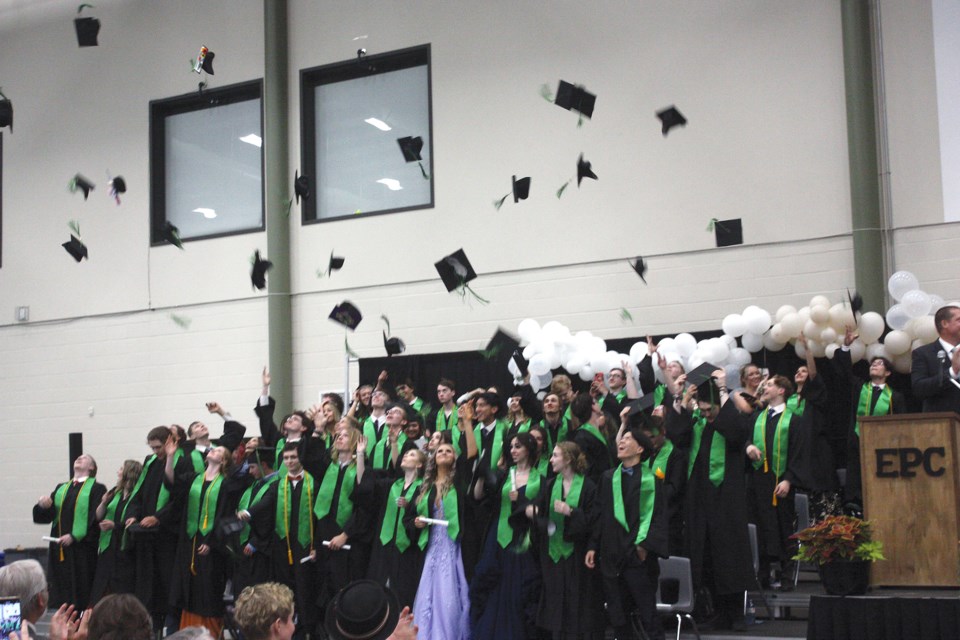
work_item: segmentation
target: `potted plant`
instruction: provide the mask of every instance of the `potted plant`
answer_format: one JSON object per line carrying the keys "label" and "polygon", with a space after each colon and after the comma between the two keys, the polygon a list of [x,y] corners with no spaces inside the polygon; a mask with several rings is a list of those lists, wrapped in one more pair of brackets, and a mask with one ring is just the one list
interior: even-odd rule
{"label": "potted plant", "polygon": [[885,559],[882,553],[882,542],[872,540],[870,525],[868,521],[853,516],[830,516],[813,526],[798,532],[790,537],[799,541],[799,549],[793,560],[818,565],[822,582],[827,593],[833,595],[857,595],[866,593],[869,582],[869,566],[873,561]]}

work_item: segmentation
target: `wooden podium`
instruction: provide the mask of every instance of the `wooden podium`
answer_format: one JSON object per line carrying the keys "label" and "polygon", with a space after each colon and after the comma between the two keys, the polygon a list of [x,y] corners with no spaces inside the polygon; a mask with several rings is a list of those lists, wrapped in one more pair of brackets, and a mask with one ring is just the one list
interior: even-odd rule
{"label": "wooden podium", "polygon": [[877,586],[960,587],[960,501],[960,416],[953,413],[928,413],[859,418],[862,484],[865,518],[871,521],[874,539],[882,541],[885,560],[874,563],[871,568],[871,584]]}

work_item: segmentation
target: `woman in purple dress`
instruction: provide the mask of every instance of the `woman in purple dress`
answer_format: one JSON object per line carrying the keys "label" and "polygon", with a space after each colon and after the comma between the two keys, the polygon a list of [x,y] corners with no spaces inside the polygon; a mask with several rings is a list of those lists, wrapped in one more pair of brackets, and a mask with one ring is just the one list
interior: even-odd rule
{"label": "woman in purple dress", "polygon": [[[454,468],[456,457],[452,444],[441,443],[428,464],[425,478],[418,497],[410,507],[410,534],[426,551],[421,578],[414,605],[414,618],[419,628],[418,638],[428,640],[466,640],[470,637],[469,624],[469,599],[468,584],[465,578],[459,540],[462,526],[463,499],[454,482]],[[428,523],[423,520],[427,517],[448,522],[447,526],[432,524],[427,532]]]}

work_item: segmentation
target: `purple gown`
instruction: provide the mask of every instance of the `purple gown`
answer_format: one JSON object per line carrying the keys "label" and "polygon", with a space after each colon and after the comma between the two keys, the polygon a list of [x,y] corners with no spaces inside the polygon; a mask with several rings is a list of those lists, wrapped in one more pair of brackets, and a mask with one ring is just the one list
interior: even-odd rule
{"label": "purple gown", "polygon": [[[465,578],[459,542],[451,540],[445,527],[431,525],[421,578],[414,605],[414,620],[419,629],[418,638],[425,640],[470,640],[468,583]],[[444,519],[442,503],[439,507],[431,504],[431,518]]]}

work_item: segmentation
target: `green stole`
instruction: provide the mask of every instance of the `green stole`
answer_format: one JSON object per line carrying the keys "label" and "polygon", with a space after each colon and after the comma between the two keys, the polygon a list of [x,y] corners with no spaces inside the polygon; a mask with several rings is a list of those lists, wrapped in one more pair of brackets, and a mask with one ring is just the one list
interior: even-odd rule
{"label": "green stole", "polygon": [[804,414],[806,404],[806,400],[801,397],[798,392],[788,398],[786,402],[787,407],[794,415],[801,416]]}
{"label": "green stole", "polygon": [[519,424],[517,429],[517,433],[524,433],[529,432],[532,425],[532,419],[528,418],[527,420]]}
{"label": "green stole", "polygon": [[[114,521],[117,507],[122,496],[122,491],[117,491],[107,506],[105,513],[104,520]],[[98,550],[98,554],[101,554],[109,547],[114,529],[109,529],[100,531]],[[123,522],[127,505],[129,505],[129,499],[124,507],[120,517],[121,523]],[[114,527],[116,529],[116,521]]]}
{"label": "green stole", "polygon": [[606,447],[607,445],[607,440],[599,430],[593,425],[589,423],[586,423],[579,428],[585,431],[593,436],[597,439]]}
{"label": "green stole", "polygon": [[[491,453],[489,461],[491,470],[496,469],[499,460],[501,456],[504,436],[507,429],[506,423],[501,420],[495,420],[493,431],[494,429],[493,441],[491,445]],[[474,430],[475,439],[479,447],[482,442],[482,425],[478,425]]]}
{"label": "green stole", "polygon": [[[772,469],[777,480],[782,476],[787,464],[788,452],[789,428],[791,420],[793,414],[786,408],[779,416],[774,437],[774,445]],[[766,429],[768,417],[768,411],[762,411],[756,418],[753,437],[753,444],[762,451],[762,460],[752,461],[753,467],[758,470],[762,467],[765,474],[770,468],[769,462],[770,458],[766,449]]]}
{"label": "green stole", "polygon": [[[205,474],[198,474],[190,488],[188,497],[186,531],[188,537],[193,538],[198,532],[205,536],[213,530],[218,499],[224,476],[219,475],[211,482],[201,500],[205,478]],[[213,505],[211,512],[211,501]]]}
{"label": "green stole", "polygon": [[[515,467],[510,468],[510,482],[505,482],[501,492],[501,501],[499,513],[497,533],[497,540],[501,548],[507,548],[513,537],[513,530],[509,522],[509,517],[512,510],[509,493],[513,490]],[[533,500],[539,492],[541,480],[539,471],[534,467],[530,469],[524,494],[527,500]]]}
{"label": "green stole", "polygon": [[[372,464],[372,468],[376,470],[382,470],[387,468],[390,457],[389,437],[385,436],[373,447]],[[398,447],[401,446],[398,440]],[[370,449],[369,444],[367,449]],[[386,426],[385,431],[386,434]]]}
{"label": "green stole", "polygon": [[388,427],[385,422],[379,440],[376,434],[376,425],[371,415],[364,420],[362,428],[363,434],[367,439],[366,455],[368,459],[372,459],[374,450],[381,440],[385,439],[388,432]]}
{"label": "green stole", "polygon": [[627,395],[627,391],[624,389],[620,390],[622,391],[617,392],[614,396],[618,404],[622,404]]}
{"label": "green stole", "polygon": [[551,451],[555,445],[566,440],[568,429],[568,420],[565,416],[561,416],[560,421],[560,426],[557,432],[557,442],[552,441],[552,431],[545,418],[540,421],[540,425],[547,434],[549,447]]}
{"label": "green stole", "polygon": [[[355,464],[351,462],[346,468],[343,480],[341,484],[335,521],[341,530],[352,514],[354,506],[351,499],[356,483],[357,468]],[[324,474],[317,497],[314,512],[320,521],[329,514],[331,508],[334,489],[336,485],[340,470],[340,464],[336,461],[331,461]]]}
{"label": "green stole", "polygon": [[654,390],[654,406],[658,406],[663,404],[664,399],[666,392],[666,385],[658,383]]}
{"label": "green stole", "polygon": [[566,517],[556,512],[553,506],[557,500],[562,500],[572,508],[577,508],[579,504],[584,478],[581,474],[574,474],[569,492],[565,498],[562,496],[563,476],[557,476],[551,493],[549,507],[550,511],[549,518],[555,525],[555,531],[549,536],[548,553],[552,561],[556,563],[571,556],[574,550],[574,544],[565,540],[564,535]]}
{"label": "green stole", "polygon": [[202,473],[205,469],[205,462],[203,456],[195,449],[191,451],[191,460],[193,468],[196,473]]}
{"label": "green stole", "polygon": [[286,442],[286,438],[280,438],[277,442],[275,448],[275,463],[278,468],[282,461],[282,451],[285,446]]}
{"label": "green stole", "polygon": [[673,450],[674,446],[671,440],[666,439],[660,450],[658,452],[655,458],[651,459],[650,467],[654,470],[654,475],[663,479],[666,474],[668,461]]}
{"label": "green stole", "polygon": [[[892,409],[892,391],[889,385],[885,384],[872,411],[870,409],[870,405],[872,398],[872,383],[865,383],[861,389],[857,411],[857,417],[886,415],[890,413]],[[859,438],[860,432],[859,425],[859,421],[857,421],[854,431]]]}
{"label": "green stole", "polygon": [[[90,494],[95,482],[95,478],[90,477],[85,480],[78,493],[75,502],[73,524],[70,533],[76,541],[81,541],[86,537],[88,530]],[[72,485],[72,480],[63,484],[57,489],[54,499],[54,505],[56,509],[56,522],[59,534],[63,536],[62,525],[60,520],[64,500],[69,489]]]}
{"label": "green stole", "polygon": [[416,478],[404,494],[403,490],[405,478],[400,478],[392,484],[387,500],[384,518],[380,533],[380,541],[383,546],[387,546],[395,538],[397,548],[402,554],[410,545],[410,540],[403,525],[397,527],[398,511],[397,501],[401,495],[410,503],[415,493],[422,483],[422,479]]}
{"label": "green stole", "polygon": [[423,406],[423,398],[417,397],[410,405],[419,415]]}
{"label": "green stole", "polygon": [[[637,534],[634,543],[638,545],[646,539],[649,529],[654,505],[655,493],[655,475],[644,469],[644,465],[640,464],[635,467],[634,473],[641,473],[640,505],[639,510],[640,520]],[[614,472],[612,478],[612,485],[614,517],[619,524],[629,533],[630,528],[626,518],[623,496],[622,481],[623,467],[622,462]]]}
{"label": "green stole", "polygon": [[[269,488],[279,480],[279,473],[275,473],[264,482],[254,495],[253,490],[254,484],[247,488],[242,495],[238,507],[238,511],[244,511],[249,509],[249,507],[258,503]],[[246,545],[250,535],[250,524],[246,522],[240,534],[240,542],[241,546]]]}
{"label": "green stole", "polygon": [[[459,536],[460,528],[459,511],[457,493],[455,489],[451,487],[442,499],[444,514],[444,518],[448,521],[447,534],[452,541],[456,542]],[[429,517],[429,504],[431,501],[431,494],[435,491],[435,486],[426,496],[422,496],[418,501],[417,506],[417,513],[419,517]],[[429,540],[428,532],[428,528],[424,528],[420,533],[418,544],[421,550],[425,549]]]}
{"label": "green stole", "polygon": [[[726,441],[722,434],[715,430],[712,439],[709,454],[709,471],[708,475],[711,482],[718,488],[723,481],[725,472]],[[699,451],[703,433],[707,424],[706,417],[701,415],[698,408],[693,415],[694,419],[691,452],[688,464],[688,478],[691,476]]]}
{"label": "green stole", "polygon": [[[299,506],[297,540],[303,548],[312,548],[314,535],[313,526],[313,504],[312,506],[314,479],[308,472],[302,471],[303,476]],[[278,495],[276,507],[276,516],[275,531],[278,537],[285,539],[288,552],[288,564],[293,565],[293,559],[289,532],[290,516],[290,478],[289,474],[284,477],[282,485],[277,487]]]}
{"label": "green stole", "polygon": [[441,406],[438,411],[435,420],[436,431],[444,431],[452,428],[458,426],[458,413],[456,405],[451,412],[449,422],[445,414],[445,410],[443,406]]}

